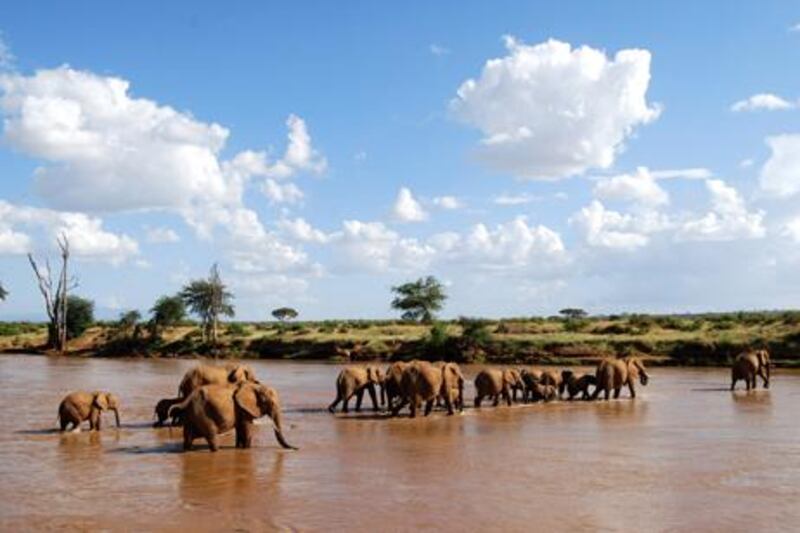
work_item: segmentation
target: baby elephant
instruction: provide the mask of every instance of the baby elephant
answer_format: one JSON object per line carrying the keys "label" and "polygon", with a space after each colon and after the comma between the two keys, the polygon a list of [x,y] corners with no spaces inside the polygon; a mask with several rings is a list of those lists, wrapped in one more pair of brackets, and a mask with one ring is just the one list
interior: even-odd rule
{"label": "baby elephant", "polygon": [[61,431],[65,431],[71,423],[73,431],[79,430],[81,422],[89,420],[91,430],[101,430],[101,415],[102,411],[110,410],[114,412],[117,427],[120,427],[119,406],[119,400],[117,396],[108,392],[97,391],[91,392],[78,391],[68,394],[59,405],[58,416]]}
{"label": "baby elephant", "polygon": [[572,370],[565,370],[562,372],[563,386],[568,394],[568,399],[572,400],[579,394],[581,394],[581,400],[591,400],[591,394],[589,391],[590,386],[596,385],[596,376],[591,374],[576,375]]}
{"label": "baby elephant", "polygon": [[[162,427],[164,423],[170,416],[169,411],[172,406],[182,402],[185,398],[176,397],[178,398],[168,398],[162,399],[155,405],[154,414],[157,420],[153,423],[153,427]],[[177,426],[181,424],[180,416],[178,412],[174,412],[172,417],[171,424],[173,426]]]}
{"label": "baby elephant", "polygon": [[349,401],[354,394],[356,398],[356,412],[360,411],[365,390],[369,393],[374,411],[378,411],[379,407],[375,391],[376,384],[380,389],[380,406],[384,404],[385,400],[384,377],[382,371],[379,367],[372,365],[364,366],[348,366],[341,371],[336,381],[337,396],[327,409],[333,414],[337,405],[342,402],[342,412],[347,414]]}

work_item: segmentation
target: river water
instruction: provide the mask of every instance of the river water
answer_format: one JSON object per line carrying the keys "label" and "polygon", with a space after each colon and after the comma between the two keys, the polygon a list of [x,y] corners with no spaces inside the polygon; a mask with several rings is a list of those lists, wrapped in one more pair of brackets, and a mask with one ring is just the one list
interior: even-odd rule
{"label": "river water", "polygon": [[[109,360],[0,355],[0,530],[9,531],[37,529],[194,530],[406,531],[411,530],[492,531],[567,530],[647,531],[708,530],[797,530],[800,519],[800,372],[776,370],[770,391],[729,393],[729,371],[722,369],[652,369],[649,387],[639,387],[639,398],[604,402],[567,402],[470,410],[452,418],[436,412],[427,419],[385,419],[368,413],[332,416],[324,409],[332,399],[338,366],[318,363],[251,362],[260,378],[278,390],[284,406],[286,436],[300,451],[281,451],[267,425],[260,427],[252,450],[236,450],[231,435],[223,439],[221,451],[212,455],[201,440],[193,453],[181,452],[181,428],[151,429],[152,407],[157,399],[174,395],[183,372],[196,362],[185,360]],[[74,389],[106,389],[121,395],[122,429],[113,428],[113,415],[105,415],[103,432],[56,433],[56,409],[63,395]],[[478,367],[465,367],[469,379]],[[467,384],[468,406],[473,389]]]}

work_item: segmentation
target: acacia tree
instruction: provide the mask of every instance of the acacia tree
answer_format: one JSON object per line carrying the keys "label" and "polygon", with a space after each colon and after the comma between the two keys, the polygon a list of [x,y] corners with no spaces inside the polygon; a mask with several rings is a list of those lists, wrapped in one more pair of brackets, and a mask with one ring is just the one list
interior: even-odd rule
{"label": "acacia tree", "polygon": [[233,296],[226,288],[221,279],[217,264],[213,264],[208,279],[193,280],[184,287],[180,295],[186,306],[193,313],[199,316],[201,320],[204,340],[217,344],[218,332],[219,319],[221,315],[230,317],[234,316],[234,308],[232,304]]}
{"label": "acacia tree", "polygon": [[172,296],[163,296],[158,299],[150,311],[152,315],[150,323],[151,334],[153,338],[159,338],[159,329],[174,326],[184,320],[186,313],[186,308],[183,300],[180,294]]}
{"label": "acacia tree", "polygon": [[447,297],[442,284],[434,276],[429,276],[391,288],[396,295],[391,304],[392,308],[403,311],[401,316],[403,320],[414,321],[420,321],[424,323],[431,323],[435,317],[434,312],[441,310]]}
{"label": "acacia tree", "polygon": [[28,258],[37,280],[39,289],[45,301],[46,312],[49,320],[47,347],[57,350],[62,353],[66,350],[67,342],[67,326],[68,292],[78,286],[77,279],[68,277],[69,243],[66,235],[62,235],[57,239],[61,260],[61,269],[54,286],[51,266],[49,260],[45,259],[45,268],[41,269],[31,254],[28,254]]}
{"label": "acacia tree", "polygon": [[296,318],[299,314],[295,309],[288,307],[283,307],[273,310],[271,313],[273,317],[282,322]]}

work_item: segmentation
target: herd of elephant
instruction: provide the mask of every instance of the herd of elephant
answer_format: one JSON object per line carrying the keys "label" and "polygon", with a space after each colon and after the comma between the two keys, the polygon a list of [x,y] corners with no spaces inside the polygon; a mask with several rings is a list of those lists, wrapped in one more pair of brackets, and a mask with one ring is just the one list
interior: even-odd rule
{"label": "herd of elephant", "polygon": [[[348,366],[339,373],[336,384],[336,397],[328,408],[332,414],[341,402],[343,412],[347,413],[350,399],[356,398],[356,411],[360,411],[365,392],[369,393],[374,411],[385,405],[392,416],[397,416],[402,409],[408,406],[412,419],[424,405],[424,416],[429,415],[435,405],[443,406],[451,416],[456,410],[463,411],[465,378],[458,364],[451,362],[414,361],[392,363],[385,372],[377,365]],[[632,357],[601,360],[594,374],[578,374],[571,370],[542,370],[531,368],[485,368],[478,373],[474,380],[475,391],[474,406],[478,409],[485,399],[490,399],[496,407],[501,399],[509,405],[519,400],[525,403],[541,401],[548,402],[567,395],[569,400],[577,398],[584,400],[596,399],[602,392],[606,401],[612,393],[617,399],[623,387],[628,387],[631,397],[635,397],[635,383],[638,379],[645,386],[649,378],[641,359]],[[378,402],[376,387],[380,392],[380,402]]]}
{"label": "herd of elephant", "polygon": [[[258,381],[251,366],[238,363],[226,363],[221,365],[201,364],[187,371],[180,383],[177,397],[158,400],[154,410],[155,427],[162,426],[170,418],[172,425],[183,425],[183,450],[191,450],[195,439],[204,437],[211,451],[218,451],[218,436],[235,429],[236,448],[249,448],[252,443],[255,419],[267,416],[271,420],[276,440],[285,449],[298,449],[287,442],[283,434],[281,409],[278,391]],[[351,398],[356,397],[356,411],[360,410],[364,393],[369,393],[374,410],[379,410],[376,386],[380,391],[380,407],[385,405],[391,416],[397,416],[407,405],[412,419],[424,405],[424,416],[429,415],[435,405],[444,407],[450,415],[464,409],[464,376],[457,362],[414,361],[393,363],[384,371],[377,365],[351,365],[341,370],[336,381],[336,398],[327,408],[332,414],[340,403],[345,414]],[[474,405],[478,409],[486,398],[496,407],[502,398],[509,406],[521,396],[521,402],[551,401],[567,395],[567,399],[596,400],[602,394],[604,399],[618,398],[623,387],[628,387],[632,399],[636,397],[635,382],[647,385],[649,376],[641,360],[634,356],[604,359],[598,363],[595,373],[578,374],[571,370],[558,371],[529,368],[484,368],[474,379],[475,392]],[[100,430],[102,411],[113,411],[119,428],[119,398],[115,394],[102,391],[87,392],[79,391],[68,394],[59,405],[58,418],[61,431],[79,430],[82,423],[88,420],[91,430]],[[762,377],[764,389],[770,386],[770,355],[765,349],[741,353],[733,362],[730,389],[734,389],[739,380],[745,380],[747,391],[756,388],[756,377]]]}

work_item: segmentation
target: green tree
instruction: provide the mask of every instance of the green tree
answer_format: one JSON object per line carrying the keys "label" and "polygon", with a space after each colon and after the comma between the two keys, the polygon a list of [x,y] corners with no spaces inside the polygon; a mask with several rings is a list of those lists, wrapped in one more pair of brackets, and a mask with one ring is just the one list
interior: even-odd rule
{"label": "green tree", "polygon": [[149,324],[152,337],[156,338],[160,336],[160,331],[164,328],[176,326],[185,319],[186,313],[186,307],[181,294],[170,296],[161,296],[152,307],[150,311],[152,317]]}
{"label": "green tree", "polygon": [[434,276],[429,276],[391,288],[396,295],[391,304],[392,308],[402,311],[401,319],[409,321],[420,321],[424,323],[431,323],[435,317],[434,313],[442,308],[447,296],[441,283]]}
{"label": "green tree", "polygon": [[218,329],[220,316],[234,317],[234,308],[232,304],[233,296],[226,288],[221,279],[217,265],[213,264],[208,279],[193,280],[183,288],[180,294],[187,308],[193,313],[200,317],[202,323],[204,340],[217,344],[218,338]]}
{"label": "green tree", "polygon": [[67,304],[68,312],[66,316],[66,331],[68,339],[73,339],[81,336],[94,322],[94,302],[90,300],[77,296],[72,295],[67,297]]}
{"label": "green tree", "polygon": [[283,307],[273,310],[271,313],[273,317],[282,322],[296,318],[299,314],[295,309],[288,307]]}
{"label": "green tree", "polygon": [[563,315],[566,319],[581,319],[587,317],[588,313],[584,310],[579,308],[564,308],[559,311],[559,314]]}
{"label": "green tree", "polygon": [[8,292],[4,287],[1,281],[0,283],[0,301],[5,301],[9,293]]}
{"label": "green tree", "polygon": [[139,323],[142,317],[140,312],[137,310],[129,310],[131,311],[122,312],[117,322],[115,334],[122,337],[132,336],[136,337],[139,331]]}

